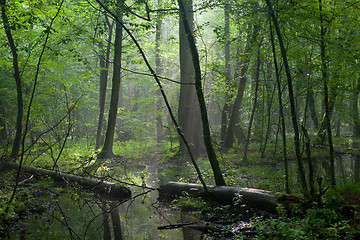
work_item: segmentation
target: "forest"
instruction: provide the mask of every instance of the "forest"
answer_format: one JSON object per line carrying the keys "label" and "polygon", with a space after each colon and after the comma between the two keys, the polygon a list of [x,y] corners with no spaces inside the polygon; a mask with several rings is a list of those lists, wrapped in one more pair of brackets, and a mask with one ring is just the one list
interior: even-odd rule
{"label": "forest", "polygon": [[172,239],[360,239],[360,1],[351,0],[66,0],[0,0],[0,239]]}

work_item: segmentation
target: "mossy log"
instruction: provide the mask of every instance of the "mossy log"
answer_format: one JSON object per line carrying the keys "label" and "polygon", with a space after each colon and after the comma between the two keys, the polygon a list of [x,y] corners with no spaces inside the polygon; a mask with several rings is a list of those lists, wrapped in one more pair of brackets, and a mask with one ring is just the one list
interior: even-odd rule
{"label": "mossy log", "polygon": [[[70,174],[62,173],[57,172],[44,169],[25,166],[21,166],[21,172],[25,172],[39,176],[48,176],[58,181],[62,181],[72,183],[76,183],[85,188],[89,189],[98,194],[104,199],[115,200],[122,200],[131,198],[131,191],[127,188],[117,184],[113,183],[85,177]],[[12,163],[8,163],[4,165],[12,169],[18,170],[19,166],[20,165]]]}
{"label": "mossy log", "polygon": [[[283,198],[287,194],[275,193],[271,193],[273,192],[258,189],[248,188],[233,187],[223,186],[208,186],[209,193],[214,196],[214,199],[220,202],[228,204],[233,204],[236,200],[239,204],[243,204],[249,207],[258,209],[263,210],[269,212],[275,213],[279,203],[278,199],[281,197]],[[162,185],[158,189],[160,198],[171,198],[176,197],[181,195],[185,192],[192,196],[204,196],[204,190],[202,185],[198,184],[178,182],[169,182]]]}

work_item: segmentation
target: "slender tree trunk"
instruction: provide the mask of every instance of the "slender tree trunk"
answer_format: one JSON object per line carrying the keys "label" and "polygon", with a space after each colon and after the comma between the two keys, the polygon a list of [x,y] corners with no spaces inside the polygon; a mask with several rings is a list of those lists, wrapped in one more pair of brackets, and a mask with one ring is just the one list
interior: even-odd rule
{"label": "slender tree trunk", "polygon": [[[194,64],[195,78],[195,82],[196,92],[200,108],[204,141],[208,157],[214,174],[215,182],[217,186],[222,186],[226,185],[224,178],[223,178],[221,170],[212,144],[210,132],[209,123],[207,115],[206,105],[204,97],[202,90],[201,75],[200,63],[194,37],[189,24],[186,16],[182,18],[185,32],[188,39],[189,46],[191,51],[193,66]],[[182,0],[178,0],[179,8],[184,16],[186,10],[184,4]]]}
{"label": "slender tree trunk", "polygon": [[245,142],[243,160],[245,162],[247,162],[247,153],[251,135],[251,130],[254,117],[257,106],[258,94],[259,80],[260,66],[261,62],[260,55],[260,50],[258,50],[258,55],[255,68],[254,69],[254,77],[253,81],[255,81],[254,98],[253,108],[251,114],[250,118],[249,123],[246,140]]}
{"label": "slender tree trunk", "polygon": [[[181,130],[187,139],[190,145],[195,158],[205,151],[204,146],[203,137],[201,131],[202,128],[199,104],[196,100],[196,87],[191,84],[181,84],[180,88],[180,92],[178,114],[178,120]],[[192,32],[194,28],[193,19],[193,7],[192,0],[184,0],[184,13],[180,15],[179,33],[180,49],[180,83],[194,83],[195,70],[191,59],[192,59],[190,47],[187,39],[187,35],[184,28],[183,19],[187,18],[188,20],[190,31]],[[183,155],[187,153],[185,143],[180,138],[180,151]]]}
{"label": "slender tree trunk", "polygon": [[329,91],[328,87],[327,64],[326,55],[326,51],[325,38],[326,30],[323,25],[324,24],[322,10],[322,0],[319,0],[320,23],[320,35],[321,39],[320,40],[321,62],[321,67],[323,84],[324,92],[325,116],[325,118],[327,133],[329,149],[330,165],[330,174],[331,184],[336,186],[335,171],[334,154],[334,150],[332,140],[332,134],[330,118],[329,96],[328,91]]}
{"label": "slender tree trunk", "polygon": [[[276,88],[276,87],[275,83],[271,92],[271,98],[267,97],[267,124],[265,136],[264,143],[261,149],[261,157],[263,158],[265,155],[265,153],[270,132],[271,128],[271,115],[272,105]],[[268,80],[269,81],[271,77],[269,73]],[[267,89],[271,88],[268,85]],[[270,62],[269,62],[270,64],[272,63]],[[270,93],[266,94],[269,95],[269,94]]]}
{"label": "slender tree trunk", "polygon": [[11,30],[11,26],[6,12],[6,0],[0,0],[2,15],[2,23],[4,27],[5,33],[7,37],[10,48],[12,53],[12,58],[13,56],[12,62],[14,70],[14,76],[16,84],[17,96],[17,112],[16,131],[12,149],[11,154],[12,157],[17,157],[19,154],[21,142],[22,133],[22,129],[23,125],[22,124],[24,112],[23,107],[22,83],[19,67],[17,50],[12,34]]}
{"label": "slender tree trunk", "polygon": [[274,24],[275,29],[278,37],[280,49],[283,60],[284,65],[287,78],[289,97],[290,101],[291,113],[291,117],[293,125],[294,133],[294,138],[296,157],[298,166],[298,170],[299,178],[302,189],[305,196],[309,195],[305,177],[305,173],[301,157],[300,146],[299,129],[297,120],[295,102],[292,82],[292,78],[285,48],[281,32],[271,4],[271,0],[266,0],[269,11],[270,16]]}
{"label": "slender tree trunk", "polygon": [[325,112],[323,115],[323,117],[319,128],[317,134],[316,139],[316,143],[319,145],[324,145],[326,141],[327,121],[327,117],[331,118],[334,109],[336,97],[337,97],[337,92],[336,88],[338,87],[328,87],[329,91],[328,92],[328,115],[326,115],[326,111],[324,102],[323,101]]}
{"label": "slender tree trunk", "polygon": [[[250,61],[249,56],[247,58],[237,63],[237,67],[234,76],[235,79],[240,78],[240,81],[235,100],[232,107],[230,119],[228,125],[224,142],[224,148],[232,148],[234,141],[234,136],[236,124],[237,124],[240,112],[239,112],[241,105],[247,81],[247,77],[246,75]],[[256,41],[258,33],[258,26],[254,25],[251,35],[249,32],[247,39],[248,39],[244,52],[244,55],[248,55],[251,49],[254,42]],[[239,53],[239,48],[238,51]]]}
{"label": "slender tree trunk", "polygon": [[[352,108],[353,122],[353,135],[355,139],[353,148],[359,149],[360,145],[358,142],[360,138],[360,125],[359,108],[358,104],[360,91],[360,81],[358,78],[357,83],[354,80],[354,88],[352,100],[351,104]],[[356,154],[354,157],[355,164],[354,165],[354,182],[359,184],[360,180],[360,154]]]}
{"label": "slender tree trunk", "polygon": [[319,128],[319,123],[317,114],[315,104],[315,99],[314,94],[311,86],[307,91],[308,106],[309,108],[311,118],[313,122],[314,127],[317,131]]}
{"label": "slender tree trunk", "polygon": [[311,143],[310,138],[306,129],[305,126],[301,126],[305,139],[305,149],[308,162],[309,169],[309,173],[308,175],[310,191],[310,196],[315,197],[314,178],[314,167],[313,162],[311,156],[310,141]]}
{"label": "slender tree trunk", "polygon": [[122,240],[123,238],[121,226],[121,222],[118,209],[118,206],[116,202],[111,202],[113,203],[110,203],[111,212],[112,226],[113,224],[114,238],[116,240]]}
{"label": "slender tree trunk", "polygon": [[100,66],[101,70],[100,71],[100,87],[99,94],[100,92],[99,101],[99,110],[100,108],[99,117],[97,131],[96,144],[96,148],[99,149],[102,143],[102,133],[104,122],[105,103],[106,99],[106,91],[107,87],[108,75],[109,62],[111,45],[112,33],[113,24],[108,24],[109,28],[109,35],[108,37],[106,54],[104,57],[103,50],[103,42],[102,40],[99,44],[99,48],[100,56],[99,54]]}
{"label": "slender tree trunk", "polygon": [[233,91],[230,91],[231,87],[231,75],[230,54],[230,18],[229,14],[230,10],[230,4],[225,4],[224,10],[225,16],[224,15],[225,21],[225,36],[224,43],[225,65],[225,70],[226,86],[225,101],[224,106],[222,110],[221,127],[221,139],[222,143],[225,139],[227,126],[228,116],[228,115],[230,108],[230,103],[229,101],[231,97],[231,92]]}
{"label": "slender tree trunk", "polygon": [[104,228],[103,237],[104,240],[111,240],[111,235],[109,223],[109,216],[107,203],[104,201],[101,202],[101,206],[103,217],[103,224]]}
{"label": "slender tree trunk", "polygon": [[[5,115],[5,111],[3,105],[2,106],[2,102],[0,99],[0,142],[5,143],[8,139],[6,127]],[[2,142],[3,141],[5,142]]]}
{"label": "slender tree trunk", "polygon": [[[155,48],[155,53],[156,69],[156,73],[159,77],[162,73],[162,68],[160,52],[161,39],[162,31],[161,27],[162,23],[161,15],[159,13],[157,14],[156,25]],[[157,107],[156,125],[157,133],[157,141],[158,143],[162,141],[164,137],[164,132],[162,120],[162,113],[163,105],[161,97],[160,89],[158,90]],[[158,4],[160,7],[161,3],[161,0],[158,0]]]}
{"label": "slender tree trunk", "polygon": [[[104,159],[109,157],[113,155],[113,145],[115,129],[117,113],[119,94],[120,85],[121,77],[121,58],[123,29],[120,23],[116,22],[115,42],[114,65],[112,84],[111,98],[110,105],[108,121],[104,144],[100,153],[98,159],[103,159],[98,163],[101,163]],[[122,11],[121,13],[122,0],[117,0],[117,15],[120,21],[122,20]]]}

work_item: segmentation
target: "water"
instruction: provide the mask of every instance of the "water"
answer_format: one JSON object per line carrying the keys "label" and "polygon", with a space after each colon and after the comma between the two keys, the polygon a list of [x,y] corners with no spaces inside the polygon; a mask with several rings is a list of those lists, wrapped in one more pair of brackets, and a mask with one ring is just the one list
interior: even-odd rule
{"label": "water", "polygon": [[[22,217],[13,229],[9,229],[9,235],[6,239],[46,240],[71,239],[89,239],[94,240],[101,239],[115,239],[114,236],[117,235],[119,239],[169,239],[173,240],[182,239],[189,239],[188,234],[194,234],[197,238],[190,239],[200,239],[200,232],[196,231],[186,231],[181,228],[158,230],[158,227],[171,225],[181,223],[185,221],[197,221],[196,214],[188,213],[185,215],[180,209],[176,208],[169,202],[158,202],[158,191],[130,186],[133,198],[129,200],[108,201],[100,199],[92,193],[86,192],[79,189],[66,189],[60,188],[51,190],[46,194],[42,196],[42,200],[38,203],[45,209],[41,214],[35,213],[28,215]],[[146,180],[146,186],[154,189],[158,186],[159,181],[157,172],[159,168],[156,165],[147,170],[151,173]],[[111,238],[108,237],[106,229],[110,230]]]}

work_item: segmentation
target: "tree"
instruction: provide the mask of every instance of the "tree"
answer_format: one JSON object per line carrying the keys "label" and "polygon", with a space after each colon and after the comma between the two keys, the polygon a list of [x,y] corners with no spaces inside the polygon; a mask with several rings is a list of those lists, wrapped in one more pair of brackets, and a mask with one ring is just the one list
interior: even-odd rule
{"label": "tree", "polygon": [[[155,32],[156,30],[155,43],[155,55],[156,69],[156,73],[159,77],[162,73],[162,68],[160,50],[162,30],[161,25],[162,27],[162,17],[159,12],[156,17],[156,27]],[[162,119],[162,108],[163,106],[161,98],[160,90],[158,90],[157,112],[156,121],[157,138],[157,142],[161,142],[163,140],[164,136],[163,126]],[[160,7],[161,3],[161,0],[158,0],[158,4]]]}
{"label": "tree", "polygon": [[[247,81],[247,73],[250,61],[250,57],[249,55],[254,43],[258,36],[259,26],[255,25],[249,28],[252,29],[248,33],[245,49],[243,55],[245,55],[245,59],[238,58],[235,72],[234,77],[236,79],[240,78],[238,88],[234,102],[232,106],[230,118],[227,128],[224,143],[224,148],[230,148],[233,146],[235,130],[239,117],[241,105]],[[240,48],[238,48],[238,55],[240,55]]]}
{"label": "tree", "polygon": [[[224,8],[225,29],[224,30],[225,34],[224,43],[225,67],[225,80],[227,88],[231,88],[231,75],[230,54],[230,16],[229,11],[230,13],[231,8],[230,4],[225,3]],[[231,96],[230,89],[226,89],[225,96],[225,101],[221,114],[222,114],[221,119],[221,139],[222,143],[225,139],[227,126],[228,119],[228,115],[230,108],[230,101],[229,103]]]}
{"label": "tree", "polygon": [[309,194],[306,182],[304,169],[303,164],[301,157],[300,146],[299,129],[296,112],[294,94],[293,89],[292,78],[287,58],[286,50],[284,44],[281,32],[278,24],[277,19],[273,10],[272,5],[270,0],[266,0],[266,4],[267,4],[270,16],[275,28],[278,39],[286,75],[287,79],[289,97],[291,109],[291,117],[293,125],[294,135],[295,150],[298,168],[299,179],[301,184],[304,195],[307,196]]}
{"label": "tree", "polygon": [[322,10],[323,6],[322,5],[322,0],[319,0],[320,27],[320,42],[321,68],[323,85],[324,97],[325,112],[324,119],[327,131],[328,141],[329,152],[330,162],[330,177],[332,185],[336,185],[335,173],[334,158],[334,150],[332,140],[332,135],[331,124],[330,120],[331,112],[329,102],[329,94],[328,81],[327,68],[326,51],[325,38],[326,30],[324,26],[324,22]]}
{"label": "tree", "polygon": [[18,157],[21,143],[23,123],[22,124],[24,112],[23,105],[23,100],[22,83],[21,76],[19,68],[18,55],[17,50],[12,34],[11,30],[11,26],[6,12],[6,0],[0,0],[2,16],[2,21],[4,28],[8,41],[8,43],[12,53],[12,59],[14,71],[14,78],[16,83],[17,95],[17,112],[16,131],[12,149],[11,154],[12,157]]}
{"label": "tree", "polygon": [[244,149],[243,161],[246,162],[247,162],[247,153],[250,140],[252,125],[254,118],[255,113],[257,106],[258,96],[259,82],[260,66],[261,62],[260,55],[260,51],[258,48],[258,54],[256,62],[254,65],[253,81],[255,81],[254,98],[253,107],[251,113],[248,127],[247,134],[245,142]]}
{"label": "tree", "polygon": [[190,49],[191,53],[195,76],[194,75],[195,81],[196,95],[197,95],[199,107],[200,107],[202,127],[205,146],[206,150],[214,175],[215,182],[217,186],[225,186],[226,184],[221,171],[212,142],[210,132],[209,123],[207,115],[206,105],[202,89],[201,74],[200,63],[194,37],[190,25],[186,16],[186,8],[182,0],[178,0],[179,7],[183,16],[182,20],[183,25]]}
{"label": "tree", "polygon": [[[201,119],[199,105],[196,99],[196,95],[194,83],[195,70],[192,61],[191,51],[185,30],[184,23],[185,17],[188,21],[191,33],[194,29],[193,16],[193,7],[192,0],[184,0],[184,10],[180,15],[179,31],[180,75],[180,92],[178,112],[178,120],[180,128],[190,145],[195,158],[204,152],[204,145],[202,133]],[[180,151],[182,154],[186,154],[186,147],[183,141],[180,138]]]}
{"label": "tree", "polygon": [[[113,155],[113,145],[115,129],[116,121],[118,106],[119,93],[121,77],[121,67],[122,47],[122,43],[123,33],[121,24],[117,20],[116,25],[114,49],[114,67],[112,81],[111,99],[110,104],[109,115],[105,139],[101,152],[99,154],[99,159],[104,159],[109,157]],[[121,22],[122,16],[122,0],[117,0],[117,10],[116,15]]]}
{"label": "tree", "polygon": [[99,91],[100,94],[99,99],[99,111],[100,109],[99,116],[98,125],[97,129],[96,146],[97,150],[101,146],[102,142],[101,141],[102,131],[104,123],[104,119],[105,105],[106,95],[108,76],[109,61],[110,55],[111,45],[112,35],[113,23],[110,24],[110,23],[107,17],[106,16],[107,24],[109,29],[109,33],[107,41],[107,45],[105,55],[104,52],[103,46],[104,44],[102,39],[99,43],[99,50],[100,54],[99,54],[100,76],[100,84]]}

